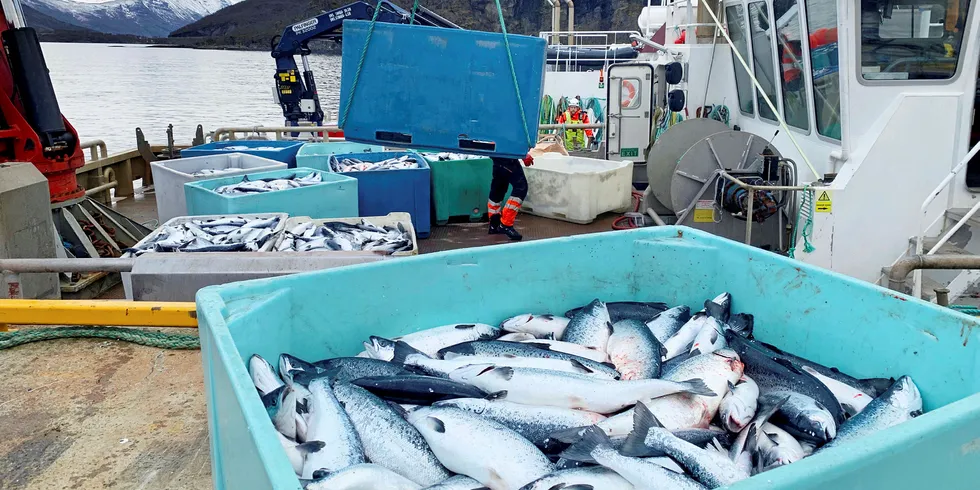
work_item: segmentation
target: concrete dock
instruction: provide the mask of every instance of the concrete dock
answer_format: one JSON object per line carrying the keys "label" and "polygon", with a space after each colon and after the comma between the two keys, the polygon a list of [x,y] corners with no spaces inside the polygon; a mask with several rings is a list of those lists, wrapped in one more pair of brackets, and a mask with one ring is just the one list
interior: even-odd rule
{"label": "concrete dock", "polygon": [[[123,342],[88,339],[68,339],[34,343],[0,351],[0,489],[207,489],[212,487],[207,424],[200,352],[156,349]],[[431,238],[419,242],[422,253],[506,242],[506,238],[486,235],[486,223],[465,223],[433,228]],[[516,225],[528,240],[611,230],[613,215],[604,215],[592,224],[583,226],[521,214]],[[154,195],[138,193],[135,197],[115,203],[115,209],[143,223],[156,218]],[[122,286],[115,287],[106,298],[123,298]],[[187,329],[162,330],[187,334]]]}

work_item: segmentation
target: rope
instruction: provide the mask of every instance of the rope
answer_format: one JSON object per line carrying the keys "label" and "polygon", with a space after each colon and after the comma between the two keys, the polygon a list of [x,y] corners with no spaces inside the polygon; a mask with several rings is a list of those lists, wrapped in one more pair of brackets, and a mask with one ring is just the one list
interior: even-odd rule
{"label": "rope", "polygon": [[[539,120],[539,124],[554,124],[557,118],[556,104],[553,98],[549,95],[545,95],[542,97],[541,108],[541,115]],[[547,134],[552,134],[556,132],[553,130],[543,131]]]}
{"label": "rope", "polygon": [[118,327],[59,327],[57,328],[44,328],[20,330],[12,332],[0,332],[0,350],[38,341],[69,338],[101,338],[129,342],[147,346],[168,349],[200,349],[200,338],[195,335],[173,334]]}
{"label": "rope", "polygon": [[965,314],[973,316],[980,316],[980,308],[974,306],[966,305],[949,305],[948,308],[952,309]]}
{"label": "rope", "polygon": [[[597,97],[591,97],[584,101],[582,110],[587,111],[592,110],[595,124],[602,124],[604,121],[604,117],[601,102]],[[601,128],[595,130],[593,141],[598,142],[603,141],[604,135],[604,130]]]}
{"label": "rope", "polygon": [[800,229],[799,225],[801,218],[805,220],[801,235],[804,242],[803,252],[807,253],[811,253],[816,250],[809,240],[812,234],[813,221],[814,191],[805,184],[802,193],[802,198],[795,221],[792,244],[788,252],[789,258],[795,258],[796,247],[797,245],[796,230]]}
{"label": "rope", "polygon": [[509,43],[509,39],[505,24],[502,8],[499,0],[495,0],[500,24],[504,39],[510,69],[517,97],[517,100],[520,112],[520,118],[522,122],[529,149],[535,146],[531,139],[524,110],[522,99],[511,50]]}
{"label": "rope", "polygon": [[357,69],[356,69],[351,89],[344,112],[338,126],[341,130],[344,128],[353,102],[360,75],[362,70],[370,42],[376,22],[383,0],[379,0],[375,8],[364,45],[361,54]]}
{"label": "rope", "polygon": [[413,25],[414,23],[415,16],[419,5],[419,1],[415,0],[414,3],[411,13],[410,20],[410,25]]}

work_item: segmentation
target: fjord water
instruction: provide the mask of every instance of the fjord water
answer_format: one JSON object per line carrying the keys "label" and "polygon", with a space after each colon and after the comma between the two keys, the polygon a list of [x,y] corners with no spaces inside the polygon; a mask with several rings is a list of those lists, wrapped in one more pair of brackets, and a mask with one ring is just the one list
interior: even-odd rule
{"label": "fjord water", "polygon": [[[162,48],[134,45],[43,43],[42,47],[62,112],[77,129],[82,140],[101,139],[106,142],[110,153],[136,148],[135,128],[139,126],[152,144],[165,144],[167,124],[173,125],[177,143],[189,143],[198,124],[202,124],[206,132],[225,126],[283,125],[281,110],[273,99],[273,80],[276,63],[267,51],[239,51]],[[340,56],[312,55],[310,61],[316,77],[322,104],[326,112],[335,112],[338,105],[340,70]]]}

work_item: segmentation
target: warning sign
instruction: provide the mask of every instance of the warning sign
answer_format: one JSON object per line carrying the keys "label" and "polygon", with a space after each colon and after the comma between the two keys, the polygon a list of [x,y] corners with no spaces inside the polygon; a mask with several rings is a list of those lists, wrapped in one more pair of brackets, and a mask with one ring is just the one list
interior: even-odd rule
{"label": "warning sign", "polygon": [[714,201],[708,200],[699,200],[696,205],[694,212],[694,223],[711,223],[715,222],[714,213]]}
{"label": "warning sign", "polygon": [[815,204],[815,211],[819,213],[832,213],[832,199],[830,191],[823,190],[825,191],[817,191],[817,198]]}

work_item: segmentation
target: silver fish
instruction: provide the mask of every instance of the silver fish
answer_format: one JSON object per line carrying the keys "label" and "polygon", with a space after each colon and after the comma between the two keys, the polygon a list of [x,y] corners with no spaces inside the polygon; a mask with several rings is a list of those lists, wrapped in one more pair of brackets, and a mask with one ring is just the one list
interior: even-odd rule
{"label": "silver fish", "polygon": [[715,392],[711,391],[700,378],[676,382],[656,379],[625,381],[603,380],[584,375],[529,368],[495,367],[491,365],[474,365],[458,369],[449,374],[450,379],[471,385],[493,394],[499,399],[531,405],[552,406],[586,410],[603,414],[615,412],[645,399],[661,397],[677,393],[690,393],[707,396],[715,396]]}
{"label": "silver fish", "polygon": [[651,321],[647,322],[647,326],[662,344],[676,334],[691,318],[690,308],[686,306],[677,306],[661,313]]}
{"label": "silver fish", "polygon": [[886,391],[874,400],[862,411],[844,423],[840,428],[835,439],[824,446],[821,450],[831,447],[835,447],[907,421],[922,414],[923,407],[921,395],[916,385],[909,376],[902,376]]}
{"label": "silver fish", "polygon": [[275,390],[284,384],[272,367],[266,360],[257,354],[253,354],[249,359],[249,372],[254,384],[260,393],[260,394],[265,395]]}
{"label": "silver fish", "polygon": [[451,471],[474,478],[493,490],[513,490],[544,476],[552,471],[552,465],[546,456],[529,441],[501,424],[460,409],[449,407],[424,407],[409,413],[408,419],[420,432],[442,464]]}
{"label": "silver fish", "polygon": [[789,391],[772,391],[759,396],[759,404],[763,406],[770,405],[780,399],[786,399],[777,413],[772,417],[771,422],[802,439],[806,439],[821,443],[834,439],[837,434],[838,427],[832,414],[824,405],[808,396]]}
{"label": "silver fish", "polygon": [[[714,451],[702,449],[675,436],[668,430],[662,427],[650,411],[642,404],[638,404],[635,409],[637,424],[635,431],[639,434],[647,434],[643,438],[644,444],[652,448],[661,450],[667,454],[676,461],[699,482],[711,488],[733,484],[751,476],[732,461]],[[626,447],[624,442],[624,452]]]}
{"label": "silver fish", "polygon": [[496,338],[500,335],[500,329],[491,325],[476,323],[458,323],[432,328],[393,338],[392,340],[401,340],[431,357],[438,357],[440,349],[465,342]]}
{"label": "silver fish", "polygon": [[308,455],[304,464],[302,477],[308,479],[313,478],[313,472],[322,469],[332,472],[339,471],[351,466],[364,463],[363,447],[355,427],[330,388],[326,379],[321,378],[311,381],[309,388],[310,393],[307,440],[322,440],[326,445],[324,449]]}
{"label": "silver fish", "polygon": [[568,318],[559,316],[547,315],[521,314],[510,318],[501,323],[501,327],[504,331],[511,332],[519,332],[531,334],[538,338],[544,338],[557,339],[561,338],[570,321]]}
{"label": "silver fish", "polygon": [[519,490],[530,490],[579,489],[586,490],[591,489],[614,490],[632,490],[636,487],[613,470],[600,466],[587,467],[558,470],[524,486]]}
{"label": "silver fish", "polygon": [[503,335],[496,340],[503,341],[516,342],[531,341],[538,340],[535,336],[529,333],[517,332],[519,333],[510,333]]}
{"label": "silver fish", "polygon": [[719,418],[723,427],[727,430],[734,433],[740,432],[752,419],[755,415],[758,405],[759,389],[757,384],[747,376],[743,374],[736,385],[730,386],[729,393],[725,395],[719,407]]}
{"label": "silver fish", "polygon": [[873,399],[871,396],[861,390],[836,379],[826,376],[817,370],[804,364],[800,368],[814,377],[828,388],[834,395],[846,413],[851,417],[863,411],[866,407]]}
{"label": "silver fish", "polygon": [[433,485],[446,479],[451,475],[442,466],[417,430],[382,400],[361,387],[348,384],[337,384],[334,388],[334,393],[352,422],[362,444],[365,457],[369,460],[401,475],[423,486]]}
{"label": "silver fish", "polygon": [[691,347],[690,353],[704,354],[728,347],[727,342],[723,333],[724,327],[716,320],[714,321],[706,321],[701,330],[695,338]]}
{"label": "silver fish", "polygon": [[298,443],[288,438],[277,432],[277,435],[284,449],[294,471],[298,476],[302,474],[303,465],[308,454],[321,450],[326,445],[321,441],[310,441],[306,443]]}
{"label": "silver fish", "polygon": [[560,340],[577,344],[603,351],[605,351],[608,341],[613,329],[613,325],[610,320],[609,313],[604,303],[596,299],[584,308],[570,320]]}
{"label": "silver fish", "polygon": [[428,375],[439,376],[447,376],[457,369],[475,364],[490,365],[501,367],[514,367],[535,368],[570,373],[581,374],[599,379],[613,380],[617,377],[615,373],[610,374],[607,370],[595,371],[578,361],[549,358],[537,358],[516,356],[510,357],[464,356],[448,359],[434,359],[413,348],[403,341],[395,341],[394,357],[391,362],[413,367]]}
{"label": "silver fish", "polygon": [[495,341],[474,341],[451,346],[438,351],[442,358],[448,360],[469,356],[488,357],[522,357],[558,359],[580,363],[592,371],[605,373],[612,378],[618,378],[619,374],[611,364],[599,362],[595,360],[556,350],[564,347],[555,345],[539,340],[534,342],[525,342],[519,343]]}
{"label": "silver fish", "polygon": [[374,490],[378,489],[393,490],[420,490],[421,486],[406,478],[379,465],[362,463],[350,466],[337,472],[330,473],[325,478],[313,481],[306,486],[304,490]]}
{"label": "silver fish", "polygon": [[599,350],[568,342],[546,339],[537,339],[522,342],[529,344],[548,350],[556,352],[561,352],[588,359],[596,362],[605,363],[609,362],[609,355],[603,350]]}
{"label": "silver fish", "polygon": [[[665,342],[663,344],[667,351],[666,359],[671,359],[683,353],[690,351],[690,347],[694,342],[700,332],[704,329],[706,325],[712,325],[717,324],[717,320],[702,312],[696,314],[685,324],[678,330],[676,334]],[[717,330],[721,330],[720,326]]]}
{"label": "silver fish", "polygon": [[423,490],[486,490],[486,487],[478,481],[464,475],[455,475],[435,485],[427,487]]}
{"label": "silver fish", "polygon": [[799,442],[790,434],[769,422],[761,425],[761,435],[759,439],[757,453],[758,462],[757,467],[760,471],[766,471],[773,468],[793,463],[802,459],[807,455]]}
{"label": "silver fish", "polygon": [[287,385],[280,393],[276,404],[279,408],[272,417],[273,424],[279,432],[288,438],[302,442],[307,441],[308,429],[306,415],[309,411],[310,392],[299,385],[291,386]]}
{"label": "silver fish", "polygon": [[436,402],[434,406],[449,406],[459,408],[482,416],[499,423],[513,430],[544,450],[548,450],[557,443],[551,436],[554,432],[571,428],[592,425],[607,418],[600,414],[586,411],[555,407],[526,405],[499,400],[463,398]]}
{"label": "silver fish", "polygon": [[621,375],[620,379],[627,380],[652,379],[659,377],[661,369],[661,361],[666,352],[663,346],[644,323],[636,320],[628,319],[617,322],[613,325],[613,332],[609,338],[606,349],[611,361]]}
{"label": "silver fish", "polygon": [[[655,489],[664,488],[686,490],[703,490],[705,487],[686,476],[667,469],[657,464],[645,461],[639,458],[624,456],[612,448],[608,437],[598,427],[590,427],[584,432],[582,440],[563,452],[562,457],[569,459],[588,462],[595,462],[616,472],[636,488],[645,489]],[[699,448],[694,448],[703,451]]]}

